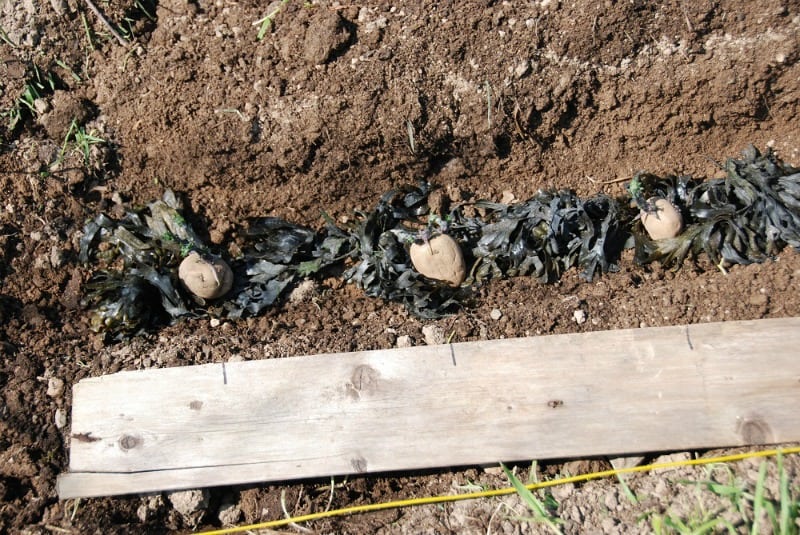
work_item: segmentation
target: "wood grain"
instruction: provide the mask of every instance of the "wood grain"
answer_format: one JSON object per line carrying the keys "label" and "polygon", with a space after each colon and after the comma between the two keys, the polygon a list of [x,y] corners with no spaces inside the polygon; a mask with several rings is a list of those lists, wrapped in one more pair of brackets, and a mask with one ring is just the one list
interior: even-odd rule
{"label": "wood grain", "polygon": [[800,441],[800,317],[549,336],[127,372],[82,380],[74,386],[70,472],[59,477],[58,491],[62,498],[120,494],[381,471],[392,471],[529,459],[561,458]]}

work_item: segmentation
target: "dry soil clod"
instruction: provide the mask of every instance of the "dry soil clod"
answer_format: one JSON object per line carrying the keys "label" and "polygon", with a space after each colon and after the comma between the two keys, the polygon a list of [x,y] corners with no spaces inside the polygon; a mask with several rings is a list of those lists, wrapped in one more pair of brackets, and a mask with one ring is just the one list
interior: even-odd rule
{"label": "dry soil clod", "polygon": [[461,249],[457,241],[445,234],[440,234],[431,238],[426,242],[416,242],[411,245],[409,252],[412,264],[417,271],[428,278],[444,282],[454,287],[459,286],[464,280],[466,276],[466,267]]}
{"label": "dry soil clod", "polygon": [[179,279],[187,289],[195,295],[204,299],[214,299],[223,296],[231,289],[233,281],[233,274],[231,269],[225,261],[217,257],[203,256],[193,251],[181,262],[178,272]]}
{"label": "dry soil clod", "polygon": [[648,199],[648,205],[653,206],[654,210],[649,211],[645,210],[640,211],[642,223],[652,240],[673,238],[677,236],[682,232],[683,224],[681,213],[671,202],[666,199],[658,197]]}

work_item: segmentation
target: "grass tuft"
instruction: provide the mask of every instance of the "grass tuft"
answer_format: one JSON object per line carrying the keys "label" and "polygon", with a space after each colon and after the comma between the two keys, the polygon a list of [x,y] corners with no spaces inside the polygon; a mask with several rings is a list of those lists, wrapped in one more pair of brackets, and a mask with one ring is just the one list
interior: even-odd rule
{"label": "grass tuft", "polygon": [[505,474],[518,494],[534,516],[521,518],[519,519],[542,524],[551,532],[557,534],[563,533],[558,525],[563,524],[563,520],[551,514],[550,509],[558,506],[552,496],[548,495],[545,502],[538,499],[519,479],[514,473],[501,463],[501,466]]}

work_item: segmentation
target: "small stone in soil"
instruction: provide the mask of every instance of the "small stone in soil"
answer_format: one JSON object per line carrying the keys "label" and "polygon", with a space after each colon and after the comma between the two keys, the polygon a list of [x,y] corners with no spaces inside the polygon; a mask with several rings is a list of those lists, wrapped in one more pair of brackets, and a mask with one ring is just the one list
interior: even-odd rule
{"label": "small stone in soil", "polygon": [[[667,463],[687,461],[691,459],[691,454],[688,452],[681,452],[661,456],[657,457],[653,462],[653,464],[663,464]],[[661,472],[674,471],[678,470],[677,466],[672,468],[665,468],[659,469]]]}
{"label": "small stone in soil", "polygon": [[137,508],[137,516],[141,522],[147,522],[150,517],[150,513],[157,511],[163,504],[163,500],[160,494],[156,496],[152,496],[145,498],[143,503]]}
{"label": "small stone in soil", "polygon": [[502,317],[502,313],[499,309],[495,308],[490,313],[490,317],[491,319],[496,321],[500,319]]}
{"label": "small stone in soil", "polygon": [[188,516],[198,511],[207,507],[210,496],[209,490],[204,489],[191,490],[171,492],[167,496],[174,509],[183,515]]}
{"label": "small stone in soil", "polygon": [[64,382],[62,379],[55,377],[51,377],[48,381],[47,395],[51,397],[58,397],[62,395],[64,391]]}
{"label": "small stone in soil", "polygon": [[235,504],[228,503],[222,505],[219,510],[218,515],[220,522],[223,526],[231,526],[236,524],[240,519],[242,512],[239,506]]}
{"label": "small stone in soil", "polygon": [[67,418],[65,412],[62,408],[58,408],[55,412],[54,417],[54,423],[57,429],[61,429],[65,427],[67,423]]}
{"label": "small stone in soil", "polygon": [[580,325],[581,324],[585,323],[586,319],[586,312],[580,309],[576,309],[573,313],[573,318],[576,323]]}
{"label": "small stone in soil", "polygon": [[402,335],[397,337],[396,342],[396,346],[399,348],[413,347],[413,343],[411,337],[408,335]]}
{"label": "small stone in soil", "polygon": [[551,494],[556,500],[560,502],[565,500],[571,496],[573,492],[575,487],[573,483],[566,483],[568,484],[557,485],[551,488]]}
{"label": "small stone in soil", "polygon": [[442,328],[435,325],[426,325],[422,327],[422,331],[425,341],[427,345],[439,345],[445,343],[445,336],[444,331]]}

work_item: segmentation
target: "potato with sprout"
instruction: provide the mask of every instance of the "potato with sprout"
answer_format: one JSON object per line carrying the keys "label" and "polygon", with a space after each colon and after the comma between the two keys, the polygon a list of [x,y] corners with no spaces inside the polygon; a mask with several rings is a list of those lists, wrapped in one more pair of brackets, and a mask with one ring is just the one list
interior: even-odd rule
{"label": "potato with sprout", "polygon": [[645,229],[652,240],[668,239],[677,237],[683,231],[683,219],[680,210],[669,200],[660,196],[654,196],[644,199],[644,188],[638,173],[627,187],[634,201],[640,209],[639,217]]}
{"label": "potato with sprout", "polygon": [[683,228],[683,222],[681,214],[675,205],[666,199],[658,197],[653,197],[647,200],[647,207],[640,210],[640,218],[645,229],[653,240],[667,239],[677,237],[681,232]]}
{"label": "potato with sprout", "polygon": [[421,274],[428,278],[440,281],[454,287],[460,286],[466,276],[466,266],[459,243],[447,234],[438,234],[429,238],[425,236],[411,244],[409,253],[413,267]]}
{"label": "potato with sprout", "polygon": [[195,295],[203,299],[214,299],[224,296],[231,289],[233,282],[233,274],[231,269],[225,261],[218,257],[211,255],[202,255],[195,251],[191,251],[181,263],[178,270],[178,276],[186,289]]}

